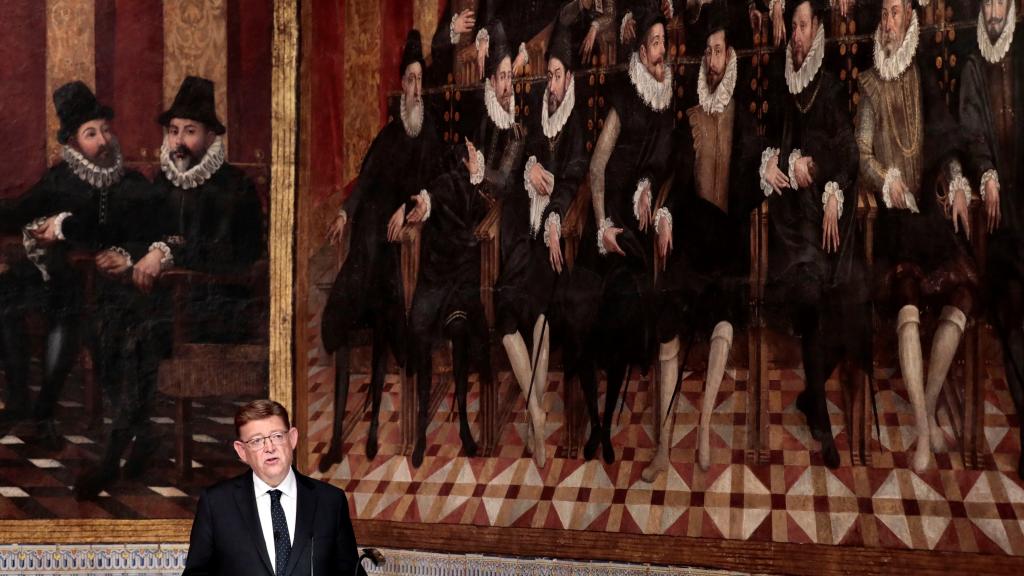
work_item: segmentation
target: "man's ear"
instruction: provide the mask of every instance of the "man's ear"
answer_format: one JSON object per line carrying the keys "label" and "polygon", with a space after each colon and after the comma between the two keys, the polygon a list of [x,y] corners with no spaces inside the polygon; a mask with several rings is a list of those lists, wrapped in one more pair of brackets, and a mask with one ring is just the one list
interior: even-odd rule
{"label": "man's ear", "polygon": [[298,439],[299,434],[297,428],[293,427],[289,429],[288,434],[288,440],[289,444],[293,450],[297,447]]}
{"label": "man's ear", "polygon": [[233,442],[233,446],[240,460],[248,464],[247,454],[245,444],[237,440]]}
{"label": "man's ear", "polygon": [[206,132],[205,142],[206,146],[204,147],[209,148],[215,141],[218,135],[213,130],[208,129]]}

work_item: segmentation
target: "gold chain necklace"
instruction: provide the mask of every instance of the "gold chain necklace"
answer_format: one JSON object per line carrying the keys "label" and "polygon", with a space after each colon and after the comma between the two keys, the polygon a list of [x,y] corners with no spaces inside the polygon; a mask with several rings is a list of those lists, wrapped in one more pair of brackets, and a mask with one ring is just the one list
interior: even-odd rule
{"label": "gold chain necklace", "polygon": [[[919,147],[919,135],[914,127],[919,126],[920,119],[919,98],[914,97],[912,106],[904,106],[904,111],[909,108],[912,118],[905,115],[905,129],[911,139],[911,145],[907,146],[901,138],[900,131],[896,124],[892,103],[890,101],[888,91],[883,90],[883,98],[889,121],[897,145],[905,157],[912,157],[917,155]],[[898,84],[896,88],[904,103],[906,102],[906,86],[915,84],[916,76],[915,80],[902,84]],[[895,82],[903,82],[906,77],[905,75]]]}
{"label": "gold chain necklace", "polygon": [[799,94],[794,95],[794,102],[801,114],[806,114],[813,105],[815,101],[822,83],[820,77],[815,83],[815,87],[810,99],[806,106],[802,106],[800,103]]}

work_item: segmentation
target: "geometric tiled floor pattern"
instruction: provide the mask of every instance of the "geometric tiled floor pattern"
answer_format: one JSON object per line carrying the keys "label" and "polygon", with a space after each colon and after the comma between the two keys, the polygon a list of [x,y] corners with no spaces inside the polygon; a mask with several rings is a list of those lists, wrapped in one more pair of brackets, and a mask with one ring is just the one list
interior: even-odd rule
{"label": "geometric tiled floor pattern", "polygon": [[[161,434],[162,444],[152,465],[139,480],[120,479],[92,502],[79,502],[73,497],[71,486],[84,467],[99,461],[109,434],[110,420],[106,418],[100,429],[89,429],[84,413],[79,373],[76,367],[63,391],[56,415],[59,429],[66,439],[65,449],[57,453],[49,452],[36,444],[34,427],[29,423],[21,423],[0,438],[0,519],[95,518],[143,519],[156,518],[193,518],[198,494],[217,479],[231,477],[247,468],[238,460],[230,443],[234,436],[233,416],[238,402],[215,400],[193,403],[193,478],[185,484],[177,478],[173,458],[174,436],[174,403],[160,397],[152,420]],[[103,414],[111,414],[108,404]],[[38,381],[38,374],[33,374],[33,381]]]}
{"label": "geometric tiled floor pattern", "polygon": [[[940,454],[930,470],[918,475],[907,468],[904,451],[913,444],[913,416],[898,374],[889,369],[876,372],[881,436],[873,438],[871,467],[851,466],[838,380],[829,381],[830,412],[843,463],[839,470],[828,470],[807,448],[817,448],[793,403],[804,382],[800,370],[771,370],[773,422],[770,435],[771,463],[751,466],[745,462],[745,375],[730,369],[722,385],[712,421],[712,467],[705,473],[694,462],[703,373],[687,373],[676,409],[670,472],[649,485],[639,477],[653,450],[648,381],[636,377],[630,384],[625,406],[612,434],[618,460],[613,464],[572,458],[558,446],[562,439],[562,375],[553,372],[544,405],[549,414],[546,438],[550,461],[539,470],[524,449],[525,420],[522,396],[511,391],[511,374],[500,373],[501,398],[514,399],[513,415],[492,458],[462,457],[451,390],[430,425],[426,460],[418,470],[411,467],[408,457],[400,454],[400,387],[396,374],[387,379],[381,418],[380,450],[375,460],[366,460],[364,445],[370,415],[366,414],[346,440],[347,457],[323,476],[347,491],[357,518],[398,521],[548,528],[789,542],[1024,555],[1024,484],[1015,475],[1019,424],[1001,374],[990,374],[985,406],[988,471],[964,470],[959,452]],[[312,361],[310,383],[312,468],[326,449],[333,409],[333,370]],[[366,374],[353,377],[349,410],[362,407],[369,382]],[[471,381],[470,416],[476,434],[478,386]],[[952,439],[948,416],[940,411],[940,421]]]}

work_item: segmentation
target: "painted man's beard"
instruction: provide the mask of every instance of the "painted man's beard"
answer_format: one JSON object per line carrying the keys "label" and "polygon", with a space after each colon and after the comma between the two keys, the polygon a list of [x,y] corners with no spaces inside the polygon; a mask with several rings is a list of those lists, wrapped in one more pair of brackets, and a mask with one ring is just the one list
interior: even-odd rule
{"label": "painted man's beard", "polygon": [[990,39],[993,43],[997,42],[1004,30],[1006,19],[1004,18],[993,18],[988,19],[986,23],[987,31]]}
{"label": "painted man's beard", "polygon": [[548,107],[549,115],[553,113],[557,110],[561,103],[564,98],[564,94],[562,99],[558,98],[558,97],[553,90],[549,88],[547,97],[548,99]]}
{"label": "painted man's beard", "polygon": [[512,105],[512,94],[511,90],[508,90],[504,93],[498,97],[498,101],[501,106],[506,112],[511,113],[512,111],[511,107]]}
{"label": "painted man's beard", "polygon": [[883,44],[883,51],[887,57],[891,57],[899,48],[902,43],[903,38],[901,36],[898,32],[883,32],[882,38]]}
{"label": "painted man's beard", "polygon": [[724,76],[724,68],[721,70],[716,70],[709,62],[706,68],[706,81],[709,92],[714,92],[718,87]]}
{"label": "painted man's beard", "polygon": [[659,82],[663,82],[665,74],[664,57],[660,57],[655,61],[649,61],[646,67],[651,76],[652,76]]}
{"label": "painted man's beard", "polygon": [[102,146],[94,157],[88,159],[99,168],[109,168],[115,165],[120,151],[119,144],[116,139],[111,138],[107,145]]}
{"label": "painted man's beard", "polygon": [[401,101],[400,114],[404,125],[408,133],[413,136],[418,135],[422,127],[424,113],[423,102],[420,97],[415,97],[410,99],[403,96]]}
{"label": "painted man's beard", "polygon": [[172,151],[171,155],[171,159],[178,171],[183,173],[187,171],[193,166],[199,162],[205,154],[205,150],[200,151],[199,153],[194,155],[183,143]]}
{"label": "painted man's beard", "polygon": [[803,46],[800,42],[795,41],[791,42],[790,49],[792,56],[794,70],[798,71],[803,65],[810,49]]}

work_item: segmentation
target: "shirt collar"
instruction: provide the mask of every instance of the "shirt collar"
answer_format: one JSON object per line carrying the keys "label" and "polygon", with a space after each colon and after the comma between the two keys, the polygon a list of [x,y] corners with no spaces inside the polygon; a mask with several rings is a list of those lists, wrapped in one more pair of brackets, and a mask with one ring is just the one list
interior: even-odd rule
{"label": "shirt collar", "polygon": [[283,495],[294,498],[297,496],[296,491],[296,479],[294,469],[290,468],[288,474],[280,484],[275,487],[271,486],[265,482],[257,475],[253,472],[254,491],[257,498],[261,497],[270,491],[276,489],[281,491]]}

